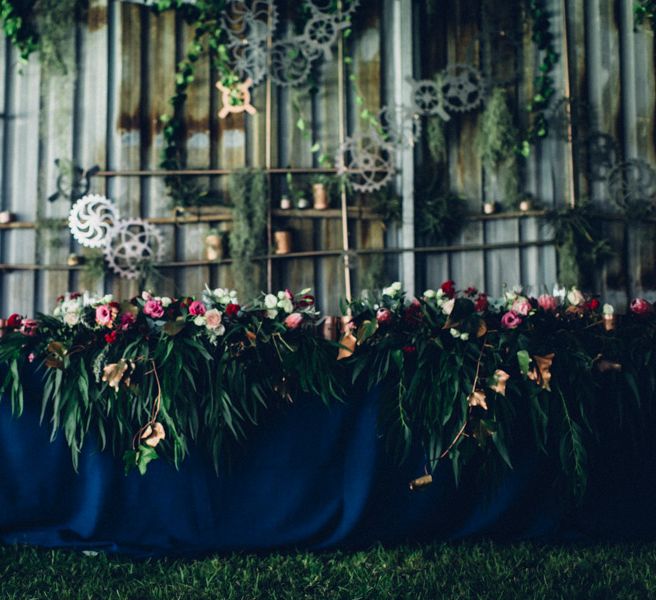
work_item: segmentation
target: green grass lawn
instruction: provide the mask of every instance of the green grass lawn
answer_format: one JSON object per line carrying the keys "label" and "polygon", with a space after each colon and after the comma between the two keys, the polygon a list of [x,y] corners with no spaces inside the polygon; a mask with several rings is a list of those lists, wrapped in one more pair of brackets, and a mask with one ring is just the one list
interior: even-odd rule
{"label": "green grass lawn", "polygon": [[125,599],[246,599],[319,598],[323,600],[398,598],[417,599],[528,598],[571,599],[576,598],[641,599],[656,598],[656,544],[574,545],[501,544],[479,542],[451,544],[439,543],[386,549],[379,547],[357,552],[297,553],[259,555],[234,554],[195,560],[132,560],[100,554],[93,556],[67,551],[56,551],[19,547],[0,547],[0,595],[2,599],[34,599],[63,600],[80,598]]}

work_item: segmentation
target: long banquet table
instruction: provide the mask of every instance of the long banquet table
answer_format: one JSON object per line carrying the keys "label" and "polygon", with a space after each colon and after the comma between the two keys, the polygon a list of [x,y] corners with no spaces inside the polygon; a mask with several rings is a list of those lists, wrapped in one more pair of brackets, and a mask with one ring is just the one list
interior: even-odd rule
{"label": "long banquet table", "polygon": [[568,539],[579,537],[656,537],[653,503],[656,498],[656,470],[651,456],[641,461],[619,460],[613,444],[596,461],[588,495],[578,508],[565,503],[549,462],[535,450],[517,453],[516,465],[493,486],[482,486],[475,476],[467,477],[456,487],[448,460],[438,466],[432,485],[419,492],[410,492],[407,482],[423,473],[425,458],[417,448],[399,465],[387,451],[377,425],[377,393],[357,394],[347,403],[325,407],[315,397],[298,398],[293,405],[271,410],[217,475],[209,458],[194,449],[178,470],[162,459],[151,463],[145,477],[133,472],[125,477],[121,460],[107,451],[99,452],[88,439],[80,460],[79,474],[73,470],[68,449],[61,434],[51,443],[48,424],[39,425],[39,382],[28,382],[24,416],[13,418],[6,397],[0,404],[0,543],[102,550],[140,555],[191,555],[219,551],[297,548],[314,549],[362,547],[376,541],[388,543],[429,539],[455,540],[472,536],[492,536],[497,539]]}

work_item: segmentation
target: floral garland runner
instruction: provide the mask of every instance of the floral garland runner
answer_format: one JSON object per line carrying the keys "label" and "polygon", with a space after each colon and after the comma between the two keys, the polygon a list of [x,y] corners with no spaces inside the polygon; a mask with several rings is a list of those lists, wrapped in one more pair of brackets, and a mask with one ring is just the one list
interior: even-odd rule
{"label": "floral garland runner", "polygon": [[426,452],[426,473],[411,484],[415,488],[430,482],[430,473],[442,460],[450,460],[457,481],[466,465],[513,464],[515,436],[526,430],[537,447],[555,458],[574,495],[584,493],[588,474],[588,449],[599,431],[600,415],[610,407],[634,426],[646,428],[656,387],[656,311],[645,299],[635,299],[619,325],[612,307],[573,288],[531,298],[516,288],[495,301],[472,287],[460,292],[450,280],[436,290],[427,290],[420,299],[407,299],[399,283],[346,305],[340,342],[319,335],[321,320],[308,289],[294,296],[288,289],[241,305],[234,291],[206,289],[201,299],[157,297],[148,292],[125,303],[73,293],[60,298],[52,315],[40,315],[36,320],[10,315],[0,345],[0,368],[6,372],[0,391],[8,395],[15,415],[23,411],[23,378],[35,367],[43,376],[42,415],[51,414],[53,433],[62,429],[76,464],[87,433],[94,430],[102,448],[108,445],[123,455],[127,470],[135,466],[144,474],[148,463],[163,452],[178,465],[187,452],[190,439],[208,449],[218,470],[226,440],[245,437],[248,423],[256,424],[264,408],[278,399],[291,404],[298,393],[312,393],[326,403],[345,399],[350,388],[369,390],[379,385],[381,426],[390,450],[400,459],[418,442]]}

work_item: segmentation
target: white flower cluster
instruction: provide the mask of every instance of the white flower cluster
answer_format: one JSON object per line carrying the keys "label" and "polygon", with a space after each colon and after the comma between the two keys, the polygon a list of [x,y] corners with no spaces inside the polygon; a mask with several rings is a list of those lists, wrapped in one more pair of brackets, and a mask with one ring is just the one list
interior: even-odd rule
{"label": "white flower cluster", "polygon": [[[268,318],[272,319],[276,317],[279,311],[281,311],[287,314],[291,314],[294,310],[294,306],[291,298],[288,292],[284,291],[279,291],[277,295],[271,294],[266,294],[264,297],[264,307],[267,309],[266,314]],[[303,290],[300,294],[308,293],[310,290]]]}
{"label": "white flower cluster", "polygon": [[163,308],[167,308],[174,301],[170,297],[164,296],[165,297],[153,296],[150,291],[143,291],[141,296],[144,301],[152,300],[161,303]]}
{"label": "white flower cluster", "polygon": [[64,295],[53,311],[53,316],[59,319],[68,326],[72,327],[80,323],[82,314],[84,308],[89,306],[94,307],[102,304],[106,304],[113,301],[113,296],[110,294],[103,296],[90,295],[87,291],[82,294],[68,292]]}
{"label": "white flower cluster", "polygon": [[197,326],[206,328],[206,332],[209,338],[210,342],[216,344],[220,336],[224,335],[225,331],[225,327],[222,322],[222,314],[218,309],[214,308],[213,309],[207,310],[204,315],[199,315],[194,318],[193,322]]}
{"label": "white flower cluster", "polygon": [[227,306],[229,304],[238,304],[239,302],[236,290],[230,290],[226,288],[216,288],[212,290],[207,286],[203,292],[203,301],[207,304],[214,304],[223,306]]}
{"label": "white flower cluster", "polygon": [[457,329],[452,327],[449,331],[452,336],[463,341],[467,341],[469,338],[469,333],[465,332],[461,332]]}
{"label": "white flower cluster", "polygon": [[448,298],[442,289],[435,290],[431,289],[426,289],[423,294],[424,301],[434,301],[437,307],[442,309],[443,314],[447,315],[447,316],[451,314],[455,305],[455,298]]}
{"label": "white flower cluster", "polygon": [[395,298],[401,294],[402,290],[402,286],[401,282],[396,281],[398,282],[394,282],[388,287],[383,288],[382,294],[391,298]]}

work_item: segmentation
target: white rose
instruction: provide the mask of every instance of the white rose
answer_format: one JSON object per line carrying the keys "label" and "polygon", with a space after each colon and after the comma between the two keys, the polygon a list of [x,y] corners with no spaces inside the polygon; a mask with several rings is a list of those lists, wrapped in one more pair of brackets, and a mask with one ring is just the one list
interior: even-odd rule
{"label": "white rose", "polygon": [[613,306],[609,304],[604,304],[602,310],[603,314],[606,315],[611,316],[613,315],[615,311]]}
{"label": "white rose", "polygon": [[195,317],[193,321],[195,325],[201,327],[201,326],[205,326],[206,322],[206,320],[204,316],[199,315]]}
{"label": "white rose", "polygon": [[285,312],[287,313],[291,313],[294,311],[294,307],[292,301],[288,298],[286,297],[284,298],[278,302],[278,306]]}
{"label": "white rose", "polygon": [[581,291],[574,287],[567,293],[567,299],[570,304],[574,306],[577,306],[583,303],[585,299]]}
{"label": "white rose", "polygon": [[80,317],[78,312],[70,311],[71,312],[66,312],[63,318],[64,322],[69,326],[73,326],[79,323]]}
{"label": "white rose", "polygon": [[276,308],[278,303],[278,298],[272,294],[267,294],[264,299],[264,304],[266,308],[271,310]]}
{"label": "white rose", "polygon": [[446,315],[450,315],[452,312],[455,305],[455,299],[449,299],[442,304],[441,309],[442,307],[442,312]]}
{"label": "white rose", "polygon": [[169,297],[162,297],[160,300],[161,303],[164,308],[167,308],[172,303],[172,299]]}
{"label": "white rose", "polygon": [[436,297],[436,293],[435,290],[427,289],[429,290],[424,291],[423,296],[426,298],[431,299]]}
{"label": "white rose", "polygon": [[450,329],[450,333],[454,338],[458,338],[460,337],[460,333],[457,329],[453,328]]}
{"label": "white rose", "polygon": [[150,292],[146,291],[142,291],[142,292],[141,296],[144,301],[147,301],[152,299],[152,295]]}
{"label": "white rose", "polygon": [[271,310],[267,310],[266,313],[267,318],[272,319],[276,318],[278,311],[275,309],[269,309]]}
{"label": "white rose", "polygon": [[555,283],[552,295],[559,300],[561,304],[564,300],[566,296],[566,288],[562,287]]}
{"label": "white rose", "polygon": [[402,286],[401,282],[396,281],[398,282],[393,282],[390,287],[396,290],[397,292],[402,290]]}
{"label": "white rose", "polygon": [[469,338],[469,334],[465,332],[460,335],[460,339],[463,341],[467,341]]}

